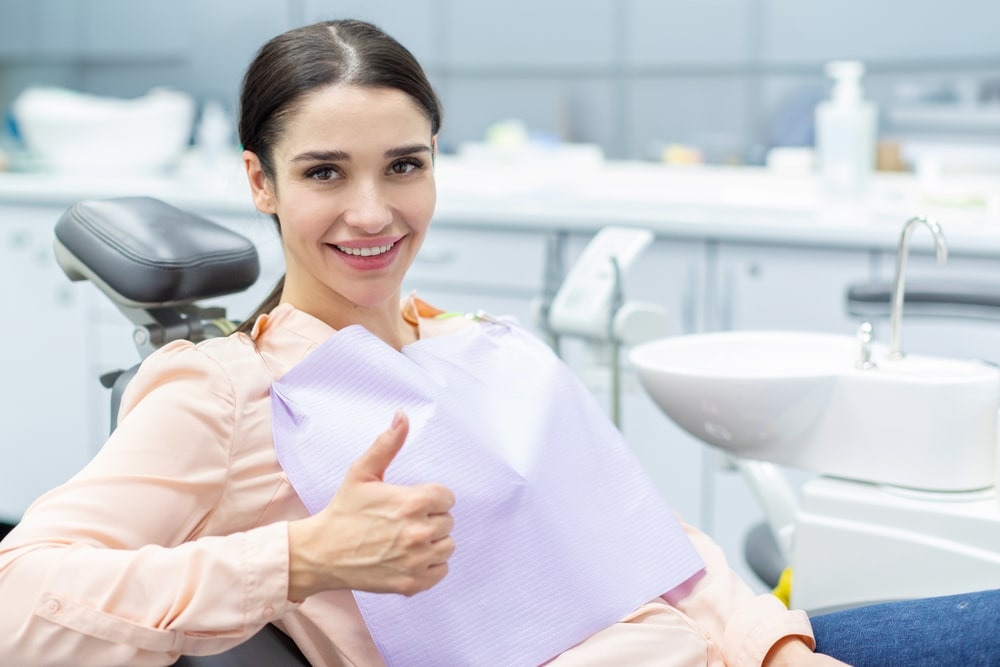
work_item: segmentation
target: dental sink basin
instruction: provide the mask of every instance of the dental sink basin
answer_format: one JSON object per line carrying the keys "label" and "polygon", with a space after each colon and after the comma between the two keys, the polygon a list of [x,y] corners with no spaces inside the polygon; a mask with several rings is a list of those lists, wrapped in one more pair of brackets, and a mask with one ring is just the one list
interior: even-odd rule
{"label": "dental sink basin", "polygon": [[994,485],[998,411],[1000,407],[1000,369],[983,362],[913,355],[890,360],[887,347],[874,343],[871,348],[872,368],[859,368],[860,345],[856,337],[800,332],[739,331],[682,336],[652,341],[635,347],[628,356],[649,396],[671,419],[698,439],[744,458],[759,459],[838,477],[934,491],[966,491]]}

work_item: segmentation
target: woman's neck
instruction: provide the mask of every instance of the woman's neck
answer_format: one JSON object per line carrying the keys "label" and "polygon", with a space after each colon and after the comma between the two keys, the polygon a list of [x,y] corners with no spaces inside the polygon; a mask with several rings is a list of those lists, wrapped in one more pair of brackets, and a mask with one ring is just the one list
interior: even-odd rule
{"label": "woman's neck", "polygon": [[330,304],[311,305],[298,303],[293,299],[283,298],[283,302],[288,302],[295,307],[323,321],[334,329],[339,330],[352,325],[360,325],[392,347],[400,351],[403,346],[416,341],[419,337],[418,325],[407,322],[402,315],[399,299],[384,306],[369,308],[352,305],[346,308]]}
{"label": "woman's neck", "polygon": [[392,317],[384,317],[368,318],[364,321],[354,322],[363,326],[374,335],[397,350],[401,350],[403,346],[415,342],[419,337],[418,328],[404,320],[398,308]]}

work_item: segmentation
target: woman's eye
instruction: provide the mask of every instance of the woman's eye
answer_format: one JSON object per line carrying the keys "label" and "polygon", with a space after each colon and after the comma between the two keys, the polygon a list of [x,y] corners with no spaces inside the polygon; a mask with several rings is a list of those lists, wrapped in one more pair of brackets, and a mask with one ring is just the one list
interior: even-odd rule
{"label": "woman's eye", "polygon": [[306,175],[310,178],[321,181],[327,181],[332,180],[338,177],[338,175],[335,169],[331,167],[317,167],[308,171]]}
{"label": "woman's eye", "polygon": [[390,167],[390,172],[399,175],[407,174],[423,167],[423,163],[421,160],[414,158],[406,158],[393,163]]}

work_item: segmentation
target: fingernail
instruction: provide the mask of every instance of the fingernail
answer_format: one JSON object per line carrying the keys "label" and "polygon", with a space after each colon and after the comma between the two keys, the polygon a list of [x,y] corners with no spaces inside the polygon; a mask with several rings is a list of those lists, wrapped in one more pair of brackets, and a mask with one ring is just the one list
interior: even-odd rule
{"label": "fingernail", "polygon": [[402,422],[403,416],[403,411],[398,408],[394,415],[391,425],[391,429],[395,430],[399,427]]}

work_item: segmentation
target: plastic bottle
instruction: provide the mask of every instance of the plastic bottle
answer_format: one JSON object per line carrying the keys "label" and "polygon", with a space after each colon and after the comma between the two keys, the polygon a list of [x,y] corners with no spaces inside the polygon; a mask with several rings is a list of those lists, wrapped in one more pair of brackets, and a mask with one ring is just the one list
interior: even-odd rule
{"label": "plastic bottle", "polygon": [[829,195],[834,198],[851,199],[862,196],[866,193],[875,163],[876,150],[877,114],[875,105],[864,99],[860,81],[864,71],[864,65],[857,61],[833,61],[826,65],[826,74],[834,80],[831,99],[818,104],[816,110],[816,146],[820,172]]}

